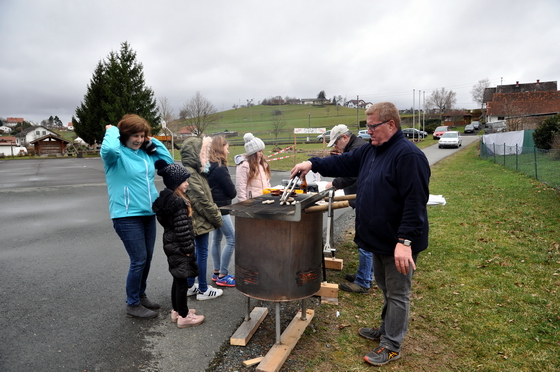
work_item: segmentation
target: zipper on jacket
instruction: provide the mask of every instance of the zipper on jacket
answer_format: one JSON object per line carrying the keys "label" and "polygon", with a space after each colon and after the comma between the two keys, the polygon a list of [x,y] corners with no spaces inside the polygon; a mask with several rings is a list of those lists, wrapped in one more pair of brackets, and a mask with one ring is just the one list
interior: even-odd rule
{"label": "zipper on jacket", "polygon": [[149,167],[148,162],[144,159],[146,170],[145,174],[147,187],[149,200],[151,206],[153,203],[151,193],[151,187],[149,177]]}
{"label": "zipper on jacket", "polygon": [[123,190],[123,200],[125,207],[126,213],[128,213],[128,209],[130,200],[128,187],[125,186]]}

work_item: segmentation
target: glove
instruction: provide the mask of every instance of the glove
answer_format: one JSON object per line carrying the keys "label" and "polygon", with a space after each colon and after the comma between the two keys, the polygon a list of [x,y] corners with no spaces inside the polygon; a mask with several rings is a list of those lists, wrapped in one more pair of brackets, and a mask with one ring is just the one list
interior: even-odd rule
{"label": "glove", "polygon": [[144,141],[141,147],[146,153],[150,155],[155,153],[157,149],[156,145],[150,140],[149,139],[145,141]]}

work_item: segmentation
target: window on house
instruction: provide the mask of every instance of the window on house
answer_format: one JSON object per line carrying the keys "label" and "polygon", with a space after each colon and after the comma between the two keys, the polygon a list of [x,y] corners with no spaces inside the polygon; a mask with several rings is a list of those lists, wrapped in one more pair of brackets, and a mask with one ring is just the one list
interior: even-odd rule
{"label": "window on house", "polygon": [[36,131],[35,133],[36,135],[40,135],[40,131]]}
{"label": "window on house", "polygon": [[503,116],[498,116],[498,120],[505,120],[505,117]]}
{"label": "window on house", "polygon": [[46,135],[46,131],[44,131],[43,130],[42,135]]}

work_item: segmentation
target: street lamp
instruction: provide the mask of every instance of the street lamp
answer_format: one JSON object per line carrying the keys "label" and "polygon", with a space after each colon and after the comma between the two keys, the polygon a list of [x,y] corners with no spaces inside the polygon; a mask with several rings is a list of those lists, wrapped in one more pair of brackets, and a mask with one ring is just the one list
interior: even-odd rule
{"label": "street lamp", "polygon": [[[310,111],[308,114],[308,128],[310,128]],[[307,142],[311,141],[310,140],[309,134],[308,133]]]}
{"label": "street lamp", "polygon": [[168,130],[171,135],[171,145],[172,157],[173,161],[175,161],[174,156],[174,139],[173,132],[168,128],[167,127],[166,122],[164,119],[162,122],[162,128]]}
{"label": "street lamp", "polygon": [[247,99],[247,103],[249,107],[250,111],[251,130],[253,132],[252,114],[251,108],[253,100],[254,99]]}

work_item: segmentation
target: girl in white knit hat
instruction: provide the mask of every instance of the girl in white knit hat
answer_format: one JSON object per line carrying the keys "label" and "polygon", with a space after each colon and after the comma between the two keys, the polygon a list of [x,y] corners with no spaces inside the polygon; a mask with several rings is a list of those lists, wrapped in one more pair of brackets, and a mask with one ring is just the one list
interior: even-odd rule
{"label": "girl in white knit hat", "polygon": [[260,139],[256,137],[251,133],[244,134],[244,145],[246,153],[244,158],[240,162],[236,161],[238,163],[236,171],[236,186],[238,201],[243,201],[247,199],[262,195],[265,188],[270,188],[270,177],[271,179],[270,167],[266,159],[263,155],[263,151],[265,147],[264,142]]}

